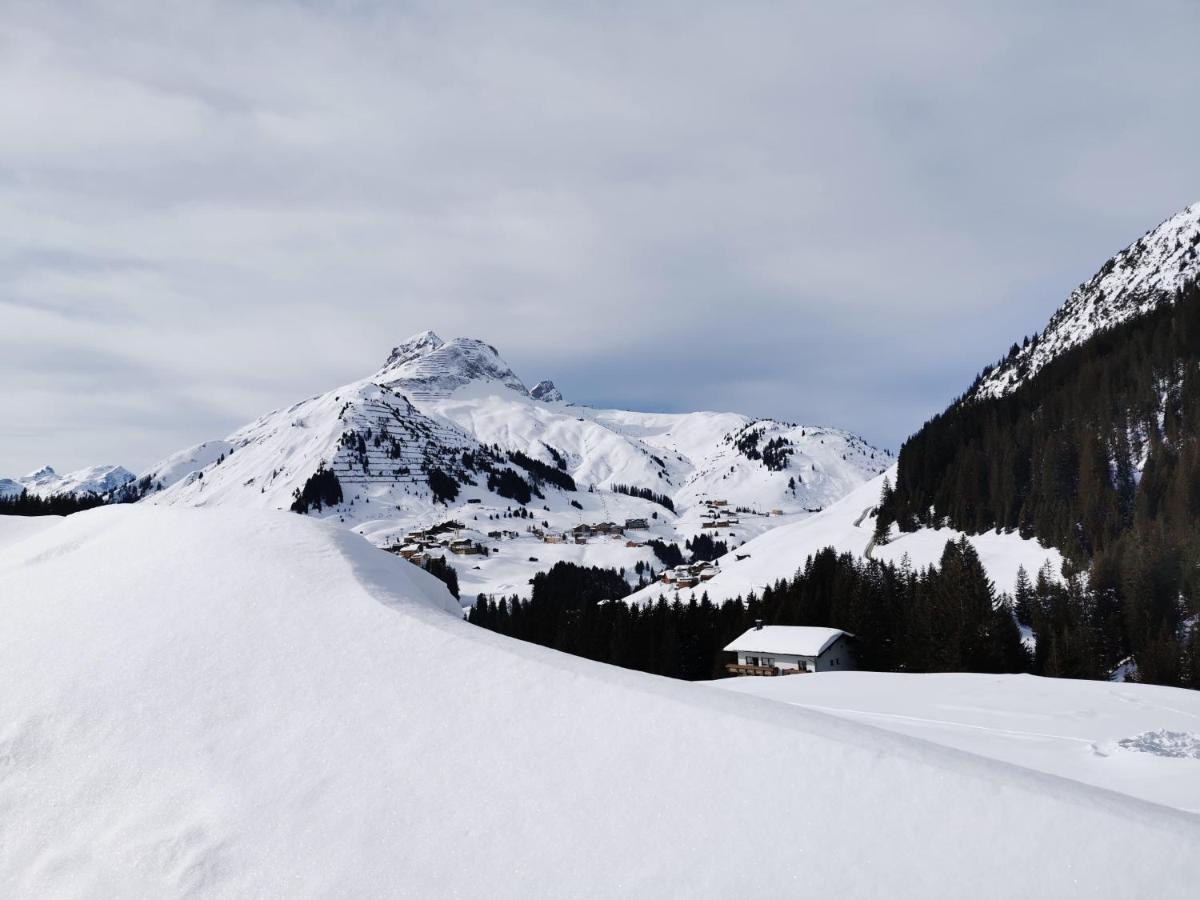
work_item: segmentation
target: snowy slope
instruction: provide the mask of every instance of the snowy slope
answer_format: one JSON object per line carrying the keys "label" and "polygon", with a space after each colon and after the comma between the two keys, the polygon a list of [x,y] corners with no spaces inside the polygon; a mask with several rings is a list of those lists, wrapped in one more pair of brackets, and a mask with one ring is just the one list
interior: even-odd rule
{"label": "snowy slope", "polygon": [[0,721],[0,894],[7,896],[733,896],[795,886],[806,896],[1015,897],[1191,897],[1200,878],[1200,822],[1180,812],[800,708],[603,666],[478,630],[450,614],[440,585],[341,528],[300,516],[266,512],[172,509],[133,505],[82,512],[1,552]]}
{"label": "snowy slope", "polygon": [[[85,468],[61,475],[48,465],[15,480],[18,487],[33,495],[43,497],[57,494],[107,494],[133,480],[135,476],[124,467],[112,465],[99,465]],[[0,486],[0,492],[19,493],[11,488],[11,479],[3,479],[4,486]]]}
{"label": "snowy slope", "polygon": [[1042,678],[1028,675],[910,674],[867,672],[838,672],[787,678],[734,678],[712,682],[713,687],[802,706],[995,759],[1095,785],[1200,815],[1200,692],[1160,686]]}
{"label": "snowy slope", "polygon": [[0,519],[0,549],[16,543],[55,525],[62,521],[62,516],[24,516],[2,515]]}
{"label": "snowy slope", "polygon": [[[808,557],[827,547],[861,556],[870,551],[871,557],[899,564],[907,557],[914,569],[938,563],[947,540],[958,540],[964,533],[946,528],[900,533],[894,526],[888,544],[871,546],[875,525],[873,510],[879,499],[884,478],[896,479],[894,467],[845,495],[841,500],[816,515],[775,528],[734,549],[719,560],[720,574],[694,590],[698,596],[705,591],[714,602],[746,595],[782,579],[789,579],[803,566]],[[1031,578],[1048,561],[1056,574],[1061,569],[1062,557],[1056,549],[1043,547],[1036,541],[1022,538],[1019,534],[990,532],[968,536],[998,591],[1013,592],[1018,568],[1023,566]],[[646,602],[675,595],[675,590],[657,582],[630,596],[630,602]],[[684,599],[692,594],[692,588],[682,591]]]}
{"label": "snowy slope", "polygon": [[227,440],[212,440],[176,452],[140,475],[139,480],[145,480],[147,491],[161,491],[216,463],[217,459],[229,453],[235,446]]}
{"label": "snowy slope", "polygon": [[968,396],[981,398],[998,397],[1010,392],[1063,352],[1082,343],[1099,331],[1150,311],[1200,275],[1200,203],[1195,203],[1168,219],[1112,258],[1087,282],[1079,286],[1052,318],[1040,336],[1013,356],[1002,361],[974,385]]}

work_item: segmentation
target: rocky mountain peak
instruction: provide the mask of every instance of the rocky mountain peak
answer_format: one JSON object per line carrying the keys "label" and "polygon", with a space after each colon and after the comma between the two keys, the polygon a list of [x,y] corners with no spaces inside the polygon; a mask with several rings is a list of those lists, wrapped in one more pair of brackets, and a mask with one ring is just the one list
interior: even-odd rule
{"label": "rocky mountain peak", "polygon": [[542,380],[537,383],[529,393],[533,399],[544,402],[556,402],[564,400],[562,395],[552,380]]}

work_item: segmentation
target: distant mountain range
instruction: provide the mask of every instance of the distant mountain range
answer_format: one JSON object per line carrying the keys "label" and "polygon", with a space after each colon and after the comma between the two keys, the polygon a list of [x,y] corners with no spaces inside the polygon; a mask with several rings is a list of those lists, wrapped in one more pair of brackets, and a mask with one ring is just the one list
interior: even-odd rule
{"label": "distant mountain range", "polygon": [[107,495],[135,480],[135,475],[123,467],[115,465],[97,465],[60,475],[49,465],[16,479],[0,478],[0,496],[14,496],[25,492],[40,497],[62,494],[82,494]]}

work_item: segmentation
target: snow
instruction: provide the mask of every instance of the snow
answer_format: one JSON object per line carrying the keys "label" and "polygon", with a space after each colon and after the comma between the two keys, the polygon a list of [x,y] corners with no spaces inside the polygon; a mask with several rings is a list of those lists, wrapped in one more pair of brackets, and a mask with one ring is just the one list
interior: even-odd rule
{"label": "snow", "polygon": [[0,549],[29,537],[56,524],[62,520],[62,516],[28,516],[0,515]]}
{"label": "snow", "polygon": [[723,649],[731,652],[776,653],[812,657],[817,657],[833,642],[846,633],[840,629],[802,626],[765,626],[750,629]]}
{"label": "snow", "polygon": [[[874,509],[878,503],[885,477],[895,483],[895,466],[851,491],[820,513],[779,526],[735,548],[717,561],[722,572],[699,588],[683,590],[683,596],[705,593],[715,602],[761,592],[764,587],[794,577],[809,557],[827,547],[862,557],[870,550],[870,557],[900,565],[906,560],[915,568],[938,564],[947,541],[966,537],[975,546],[983,566],[999,591],[1013,593],[1018,569],[1023,566],[1031,579],[1047,561],[1056,575],[1061,571],[1063,558],[1056,549],[1044,547],[1036,540],[1022,538],[1018,533],[993,532],[971,535],[949,528],[925,529],[902,533],[893,527],[888,544],[871,544],[875,528]],[[655,583],[631,595],[630,602],[652,602],[660,596],[674,596],[666,585]]]}
{"label": "snow", "polygon": [[[463,622],[440,583],[346,530],[308,517],[267,511],[155,507],[139,504],[81,512],[0,552],[0,709],[0,894],[7,896],[709,896],[792,891],[836,896],[1192,896],[1200,874],[1200,821],[1178,811],[800,707],[616,669],[506,639]],[[1122,737],[1179,724],[1130,704],[1130,713],[1156,722],[1113,731]],[[1137,754],[1156,764],[1192,765],[1194,761]],[[804,685],[839,675],[777,679]]]}
{"label": "snow", "polygon": [[1086,283],[1080,285],[1054,315],[1038,339],[1021,348],[1015,357],[1004,359],[969,391],[969,396],[982,398],[999,397],[1009,393],[1062,353],[1083,343],[1095,333],[1151,311],[1200,274],[1200,203],[1195,203],[1165,221],[1111,259]]}
{"label": "snow", "polygon": [[148,481],[151,490],[163,490],[216,463],[218,458],[229,453],[233,446],[231,442],[224,440],[214,440],[201,443],[172,454],[139,476]]}
{"label": "snow", "polygon": [[10,479],[3,479],[7,484],[0,489],[0,493],[20,493],[21,488],[33,495],[45,497],[56,494],[106,494],[134,479],[135,475],[122,467],[114,465],[97,465],[73,471],[64,475],[58,474],[52,467],[47,465],[18,479],[19,490],[14,491],[8,486],[12,483]]}
{"label": "snow", "polygon": [[1027,675],[917,674],[838,672],[776,678],[736,678],[710,683],[724,691],[748,694],[835,715],[968,752],[1066,778],[1200,815],[1200,692],[1159,686],[1041,678]]}

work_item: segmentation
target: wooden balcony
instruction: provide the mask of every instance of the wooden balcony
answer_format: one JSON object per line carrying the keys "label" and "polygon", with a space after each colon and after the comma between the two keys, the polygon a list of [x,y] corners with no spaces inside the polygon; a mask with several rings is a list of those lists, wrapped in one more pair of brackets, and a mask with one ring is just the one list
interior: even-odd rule
{"label": "wooden balcony", "polygon": [[735,663],[730,663],[725,666],[728,673],[737,676],[781,676],[803,674],[807,670],[792,668],[782,668],[774,666],[766,666]]}

